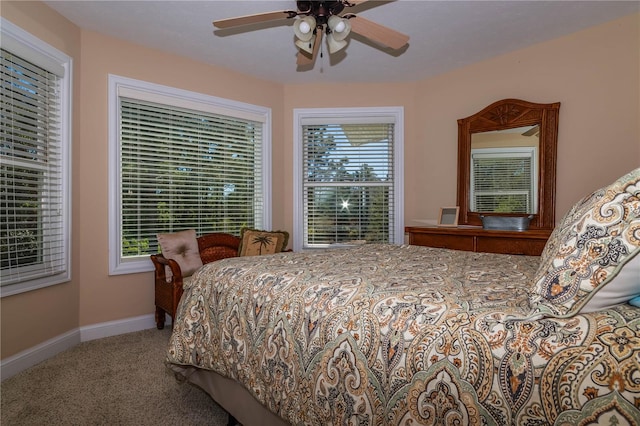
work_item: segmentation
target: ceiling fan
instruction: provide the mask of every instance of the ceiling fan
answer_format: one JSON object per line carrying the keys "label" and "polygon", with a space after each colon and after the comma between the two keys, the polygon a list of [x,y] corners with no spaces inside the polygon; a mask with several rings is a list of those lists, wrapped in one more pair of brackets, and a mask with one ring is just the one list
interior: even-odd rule
{"label": "ceiling fan", "polygon": [[313,64],[318,53],[324,35],[326,35],[327,43],[330,53],[334,53],[344,48],[347,44],[346,38],[352,32],[367,38],[382,46],[397,50],[408,44],[409,36],[352,13],[342,13],[348,8],[367,2],[369,0],[338,0],[336,1],[296,1],[297,10],[275,11],[213,21],[213,25],[218,28],[223,29],[278,20],[295,19],[294,30],[296,37],[295,43],[299,50],[297,57],[297,65],[301,66]]}

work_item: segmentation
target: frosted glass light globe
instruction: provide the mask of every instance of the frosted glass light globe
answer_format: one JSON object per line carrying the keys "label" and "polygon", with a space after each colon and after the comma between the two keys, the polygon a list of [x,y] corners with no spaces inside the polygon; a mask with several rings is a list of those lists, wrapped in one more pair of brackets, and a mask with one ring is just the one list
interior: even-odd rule
{"label": "frosted glass light globe", "polygon": [[300,23],[299,28],[300,32],[304,34],[308,34],[311,29],[310,25],[305,21],[304,21]]}

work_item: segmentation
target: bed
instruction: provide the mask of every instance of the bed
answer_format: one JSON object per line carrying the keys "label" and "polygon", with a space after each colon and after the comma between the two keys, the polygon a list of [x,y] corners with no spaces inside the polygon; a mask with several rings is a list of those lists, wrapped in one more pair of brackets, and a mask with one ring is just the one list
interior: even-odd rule
{"label": "bed", "polygon": [[181,378],[202,387],[244,426],[280,424],[309,425],[574,425],[589,424],[640,425],[640,308],[635,306],[640,289],[640,168],[579,201],[565,216],[551,236],[541,257],[466,252],[408,245],[368,244],[346,249],[227,259],[204,265],[184,288],[167,353],[167,365]]}

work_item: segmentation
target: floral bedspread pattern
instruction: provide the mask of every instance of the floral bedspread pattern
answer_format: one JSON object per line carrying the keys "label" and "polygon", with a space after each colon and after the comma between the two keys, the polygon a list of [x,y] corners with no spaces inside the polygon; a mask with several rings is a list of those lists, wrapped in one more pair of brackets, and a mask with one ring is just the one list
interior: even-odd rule
{"label": "floral bedspread pattern", "polygon": [[207,265],[194,275],[182,298],[167,355],[167,362],[210,369],[241,383],[264,405],[293,425],[578,425],[587,424],[640,425],[640,309],[625,304],[609,310],[562,319],[546,318],[530,321],[525,319],[530,309],[531,284],[539,263],[539,258],[443,250],[425,247],[374,244],[320,253],[288,253],[260,257],[227,259]]}

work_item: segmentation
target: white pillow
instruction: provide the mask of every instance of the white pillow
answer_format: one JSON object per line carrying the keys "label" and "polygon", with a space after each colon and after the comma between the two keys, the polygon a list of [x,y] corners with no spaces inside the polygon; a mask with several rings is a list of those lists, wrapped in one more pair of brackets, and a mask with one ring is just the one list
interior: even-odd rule
{"label": "white pillow", "polygon": [[614,278],[593,295],[589,301],[581,308],[580,312],[592,312],[610,308],[617,305],[630,301],[637,295],[640,303],[640,255],[636,254],[634,258],[627,262]]}

